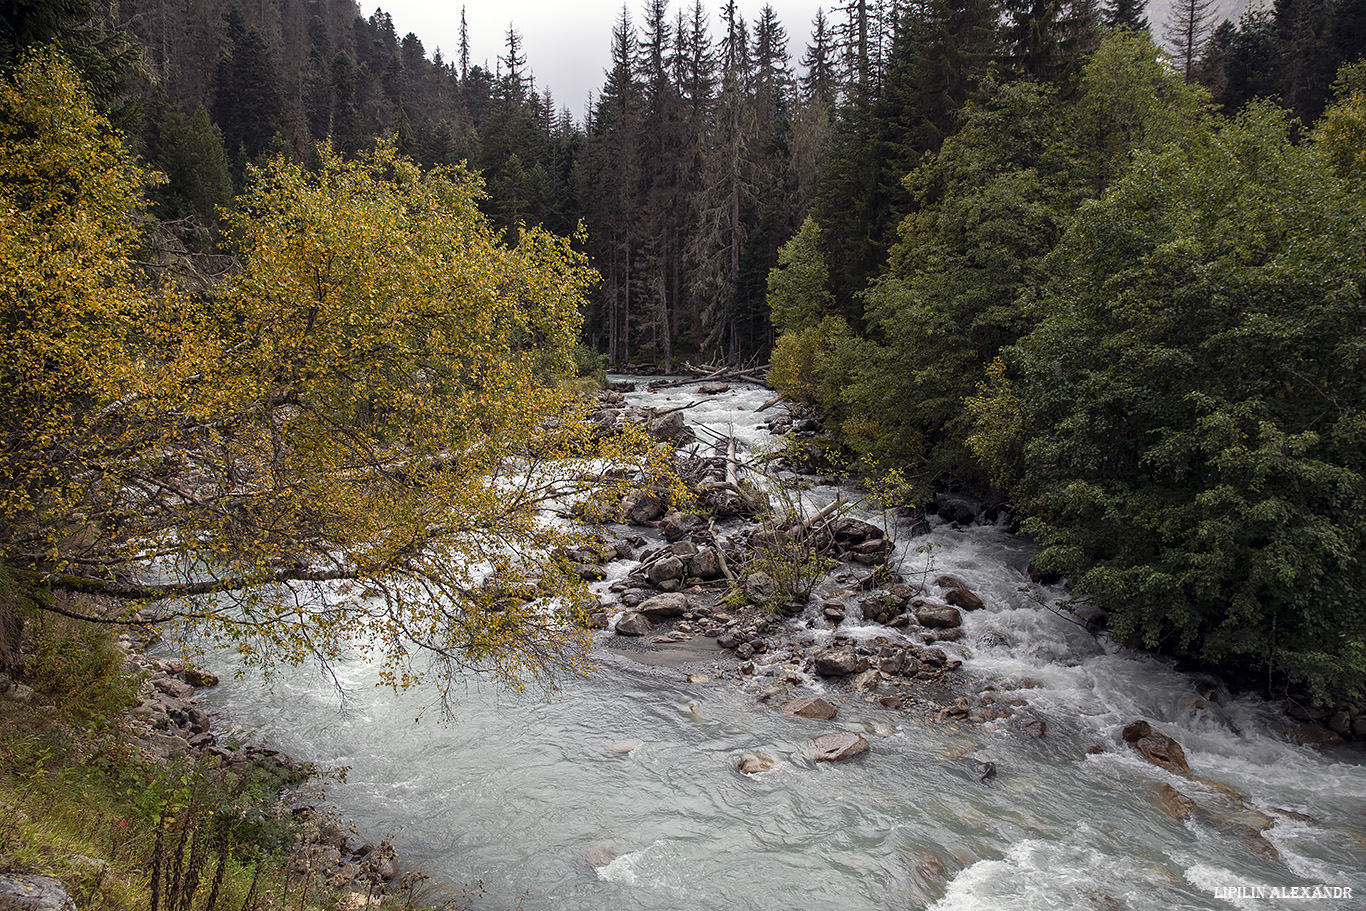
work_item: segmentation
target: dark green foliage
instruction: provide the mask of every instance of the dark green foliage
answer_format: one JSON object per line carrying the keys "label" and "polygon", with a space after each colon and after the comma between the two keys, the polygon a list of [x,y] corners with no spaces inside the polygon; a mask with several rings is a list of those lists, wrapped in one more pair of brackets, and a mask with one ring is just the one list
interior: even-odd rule
{"label": "dark green foliage", "polygon": [[1277,41],[1272,16],[1267,12],[1247,12],[1240,19],[1236,28],[1227,21],[1216,31],[1202,68],[1214,84],[1214,94],[1226,113],[1232,115],[1251,100],[1273,96],[1278,90],[1280,75],[1280,47]]}
{"label": "dark green foliage", "polygon": [[903,221],[888,271],[866,294],[867,320],[881,341],[874,366],[859,380],[858,397],[881,430],[860,445],[877,460],[928,459],[932,470],[962,473],[971,469],[964,447],[966,423],[962,401],[973,393],[981,366],[1028,330],[1027,314],[1016,298],[1040,279],[1042,260],[1059,238],[1078,202],[1090,193],[1090,173],[1052,91],[1031,81],[992,88],[989,104],[969,110],[964,128],[908,179],[917,210]]}
{"label": "dark green foliage", "polygon": [[1366,466],[1361,445],[1366,436],[1366,305],[1361,290],[1366,274],[1366,211],[1359,191],[1332,176],[1311,148],[1292,147],[1285,115],[1269,107],[1253,107],[1207,142],[1144,156],[1100,201],[1085,208],[1050,262],[1056,274],[1039,305],[1045,320],[1014,352],[1027,419],[1020,498],[1032,517],[1026,525],[1042,544],[1041,563],[1071,574],[1075,592],[1109,607],[1116,630],[1154,646],[1190,650],[1209,660],[1264,667],[1269,675],[1325,690],[1355,690],[1366,681],[1366,561]]}
{"label": "dark green foliage", "polygon": [[1135,31],[1143,31],[1148,30],[1149,24],[1146,14],[1146,0],[1110,0],[1103,6],[1102,21],[1110,29],[1126,28]]}
{"label": "dark green foliage", "polygon": [[0,0],[0,72],[16,64],[25,49],[51,43],[58,45],[80,73],[88,91],[100,102],[109,103],[125,85],[137,55],[121,33],[107,27],[98,14],[98,5],[92,0]]}
{"label": "dark green foliage", "polygon": [[1366,2],[1362,0],[1278,0],[1271,9],[1245,12],[1235,27],[1226,21],[1215,33],[1196,72],[1229,114],[1255,99],[1275,99],[1296,114],[1302,127],[1311,124],[1323,113],[1337,69],[1366,55]]}
{"label": "dark green foliage", "polygon": [[218,209],[232,204],[232,188],[228,160],[218,130],[212,123],[204,106],[200,104],[189,119],[175,111],[160,116],[155,146],[148,151],[151,162],[165,173],[167,182],[154,188],[152,194],[155,214],[159,219],[171,220],[193,215],[201,224],[211,225],[216,222]]}
{"label": "dark green foliage", "polygon": [[233,7],[227,15],[228,51],[219,59],[215,73],[213,108],[214,121],[222,132],[224,145],[233,164],[236,178],[241,181],[245,164],[259,158],[284,126],[285,109],[280,77],[273,55],[259,30],[247,26],[239,9]]}

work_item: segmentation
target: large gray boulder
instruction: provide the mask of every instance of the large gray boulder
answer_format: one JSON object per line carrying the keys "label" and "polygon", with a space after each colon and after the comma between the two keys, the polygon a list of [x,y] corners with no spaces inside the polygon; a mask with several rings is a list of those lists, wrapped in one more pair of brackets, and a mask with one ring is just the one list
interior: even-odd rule
{"label": "large gray boulder", "polygon": [[751,602],[760,605],[766,604],[778,597],[778,586],[774,579],[766,572],[760,571],[749,574],[745,581],[745,592]]}
{"label": "large gray boulder", "polygon": [[649,432],[655,439],[677,445],[683,445],[690,442],[695,438],[691,429],[687,427],[682,411],[674,411],[652,419],[648,426]]}
{"label": "large gray boulder", "polygon": [[686,596],[680,593],[666,593],[649,598],[638,606],[637,611],[652,622],[656,622],[682,616],[688,609],[689,604]]}
{"label": "large gray boulder", "polygon": [[723,574],[719,558],[715,549],[711,547],[704,547],[691,557],[689,564],[691,574],[703,581],[710,581],[720,578]]}
{"label": "large gray boulder", "polygon": [[864,737],[856,733],[844,731],[827,734],[812,740],[808,745],[810,757],[816,762],[832,762],[850,759],[870,751],[870,745]]}
{"label": "large gray boulder", "polygon": [[813,669],[818,675],[830,677],[843,676],[857,671],[859,666],[859,659],[853,648],[831,648],[817,653],[814,658]]}
{"label": "large gray boulder", "polygon": [[676,556],[670,555],[653,563],[648,570],[647,575],[650,582],[657,587],[666,582],[678,582],[685,576],[686,567],[682,559]]}
{"label": "large gray boulder", "polygon": [[649,633],[652,628],[650,621],[639,613],[634,611],[629,611],[621,616],[616,624],[615,631],[617,635],[630,636],[643,636]]}
{"label": "large gray boulder", "polygon": [[0,911],[76,911],[76,905],[59,881],[42,876],[28,875],[0,874]]}
{"label": "large gray boulder", "polygon": [[949,629],[961,626],[961,616],[958,610],[948,605],[926,604],[916,608],[914,612],[916,618],[920,625],[929,628]]}

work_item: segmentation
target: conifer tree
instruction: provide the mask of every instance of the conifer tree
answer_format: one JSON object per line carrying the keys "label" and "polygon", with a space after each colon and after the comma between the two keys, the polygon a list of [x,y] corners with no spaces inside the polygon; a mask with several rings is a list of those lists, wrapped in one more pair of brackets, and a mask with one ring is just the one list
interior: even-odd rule
{"label": "conifer tree", "polygon": [[1214,13],[1214,0],[1174,0],[1164,24],[1164,36],[1172,51],[1172,56],[1176,67],[1188,82],[1194,81],[1198,64],[1203,54],[1205,46],[1215,29]]}
{"label": "conifer tree", "polygon": [[234,5],[227,14],[226,21],[229,44],[227,52],[219,59],[215,75],[213,110],[214,120],[222,132],[224,144],[236,170],[236,176],[240,182],[244,163],[257,159],[284,125],[285,108],[279,72],[272,54],[259,30],[246,24],[240,9]]}
{"label": "conifer tree", "polygon": [[1127,28],[1136,31],[1143,31],[1149,29],[1149,22],[1146,15],[1146,0],[1107,0],[1103,7],[1102,15],[1104,24],[1110,29]]}

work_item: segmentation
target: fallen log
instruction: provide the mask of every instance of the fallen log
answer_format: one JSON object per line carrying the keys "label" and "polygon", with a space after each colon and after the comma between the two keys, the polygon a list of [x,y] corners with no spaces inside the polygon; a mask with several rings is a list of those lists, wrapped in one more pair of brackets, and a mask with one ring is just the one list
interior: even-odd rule
{"label": "fallen log", "polygon": [[840,494],[836,499],[826,506],[787,531],[788,537],[795,540],[805,536],[811,528],[833,514],[842,506],[848,502],[844,494]]}

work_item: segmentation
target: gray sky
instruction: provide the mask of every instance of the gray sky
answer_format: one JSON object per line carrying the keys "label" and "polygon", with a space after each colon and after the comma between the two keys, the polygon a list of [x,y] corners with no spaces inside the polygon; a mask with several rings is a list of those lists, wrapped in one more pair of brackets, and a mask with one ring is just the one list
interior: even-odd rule
{"label": "gray sky", "polygon": [[[611,30],[622,8],[621,0],[497,0],[469,0],[464,4],[469,35],[471,62],[493,66],[506,49],[505,37],[510,23],[520,34],[539,91],[549,86],[559,108],[568,107],[576,120],[583,121],[589,91],[596,95],[604,81],[604,72],[610,64]],[[461,0],[359,0],[363,13],[368,17],[379,6],[391,15],[399,38],[411,31],[421,39],[429,56],[439,47],[448,62],[458,58]],[[818,7],[829,11],[831,0],[769,0],[788,33],[788,50],[793,69],[804,52]],[[751,27],[764,5],[763,0],[739,0],[737,6]],[[717,38],[719,12],[725,0],[702,0],[712,15],[712,36]],[[633,24],[638,26],[643,16],[644,0],[631,0],[626,4]],[[680,9],[690,12],[693,0],[671,0],[669,7],[671,21]]]}

